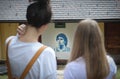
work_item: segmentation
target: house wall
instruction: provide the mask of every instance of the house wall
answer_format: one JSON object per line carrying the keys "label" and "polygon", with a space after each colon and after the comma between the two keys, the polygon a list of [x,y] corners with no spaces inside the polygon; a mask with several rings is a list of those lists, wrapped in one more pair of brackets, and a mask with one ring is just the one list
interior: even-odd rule
{"label": "house wall", "polygon": [[1,26],[0,28],[0,60],[1,58],[2,53],[1,50],[2,52],[1,45]]}
{"label": "house wall", "polygon": [[[68,59],[69,55],[71,51],[73,41],[74,33],[76,29],[77,25],[77,23],[66,23],[65,26],[67,27],[63,28],[55,28],[55,24],[54,23],[50,23],[48,26],[48,27],[47,31],[44,32],[41,38],[43,44],[47,45],[53,48],[53,49],[55,48],[57,44],[56,43],[56,35],[60,33],[62,33],[66,34],[66,35],[68,39],[68,46],[70,49],[70,51],[65,53],[59,52],[58,54],[56,51],[56,54],[59,60],[60,59]],[[5,50],[6,52],[5,46],[5,42],[6,38],[12,35],[16,35],[16,31],[17,27],[19,24],[20,23],[0,23],[0,59],[6,59],[6,57]],[[101,29],[104,34],[104,23],[102,22],[100,23],[99,24]]]}
{"label": "house wall", "polygon": [[6,54],[5,50],[6,52],[5,43],[6,38],[7,38],[12,35],[16,35],[16,31],[17,27],[19,24],[20,23],[0,23],[0,59],[6,59]]}
{"label": "house wall", "polygon": [[42,36],[42,43],[43,43],[51,47],[55,50],[57,48],[57,44],[56,39],[57,35],[61,33],[65,34],[67,36],[68,42],[67,47],[70,48],[70,51],[64,51],[66,52],[59,51],[61,52],[55,51],[56,53],[57,58],[60,59],[68,59],[71,49],[73,41],[74,32],[77,26],[77,23],[67,23],[65,24],[65,28],[55,28],[55,24],[53,23],[51,24],[50,24],[47,30]]}
{"label": "house wall", "polygon": [[[44,32],[42,36],[42,43],[51,47],[54,49],[56,54],[58,60],[59,59],[68,59],[69,58],[72,46],[73,43],[74,33],[77,27],[77,24],[79,23],[67,23],[65,24],[65,28],[55,28],[55,24],[53,23],[51,23],[48,28],[47,31]],[[70,51],[66,52],[59,52],[55,50],[55,49],[57,46],[56,37],[59,33],[63,33],[67,36],[68,40],[68,45],[66,46],[70,48]],[[99,24],[101,30],[103,34],[103,39],[104,37],[104,24],[105,23],[101,22]]]}

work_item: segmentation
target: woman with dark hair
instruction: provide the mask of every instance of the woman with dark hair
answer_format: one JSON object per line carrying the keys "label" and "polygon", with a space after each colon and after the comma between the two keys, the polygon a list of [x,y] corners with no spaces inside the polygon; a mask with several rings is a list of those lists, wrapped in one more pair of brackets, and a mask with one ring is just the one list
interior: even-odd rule
{"label": "woman with dark hair", "polygon": [[35,55],[37,51],[41,49],[41,48],[45,45],[39,42],[38,41],[39,36],[46,30],[51,19],[52,14],[50,4],[50,0],[34,0],[34,2],[30,4],[27,8],[26,18],[27,18],[26,32],[23,36],[19,37],[17,36],[13,36],[9,37],[6,41],[6,43],[7,45],[9,41],[10,42],[8,46],[8,58],[10,65],[11,72],[12,76],[12,78],[25,79],[56,79],[56,59],[54,50],[50,47],[46,47],[42,52],[40,56],[38,56],[38,57],[34,63],[25,77],[26,78],[21,78],[22,75],[24,75],[23,73],[25,69],[30,61]]}
{"label": "woman with dark hair", "polygon": [[71,58],[70,56],[69,62],[66,66],[64,72],[64,79],[114,79],[117,69],[115,63],[111,57],[107,55],[106,56],[106,51],[104,45],[103,37],[98,24],[95,20],[87,19],[86,20],[82,20],[79,24],[76,30],[73,44],[73,48],[71,54]]}

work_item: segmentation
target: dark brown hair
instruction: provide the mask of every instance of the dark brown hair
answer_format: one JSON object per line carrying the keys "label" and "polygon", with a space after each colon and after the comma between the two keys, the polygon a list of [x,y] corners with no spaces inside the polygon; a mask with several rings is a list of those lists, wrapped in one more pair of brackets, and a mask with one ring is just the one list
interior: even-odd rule
{"label": "dark brown hair", "polygon": [[38,28],[43,25],[49,23],[51,20],[52,13],[50,4],[50,0],[33,0],[36,2],[34,2],[28,6],[26,16],[28,24],[29,24],[34,27]]}

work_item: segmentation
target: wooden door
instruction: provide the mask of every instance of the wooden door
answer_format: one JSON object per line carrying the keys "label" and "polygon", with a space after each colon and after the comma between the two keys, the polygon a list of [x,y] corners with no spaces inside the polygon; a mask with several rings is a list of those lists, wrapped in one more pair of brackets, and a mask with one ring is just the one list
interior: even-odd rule
{"label": "wooden door", "polygon": [[105,44],[108,54],[110,54],[112,56],[115,61],[115,63],[119,65],[120,63],[120,22],[116,23],[105,23]]}
{"label": "wooden door", "polygon": [[111,54],[120,54],[120,23],[106,23],[105,26],[105,43],[107,51]]}
{"label": "wooden door", "polygon": [[5,42],[6,38],[12,35],[16,35],[16,30],[19,24],[20,23],[0,23],[0,45],[1,43],[0,48],[0,53],[1,57],[0,55],[1,58],[0,59],[5,59],[6,57],[6,55],[5,50],[6,52],[5,46]]}

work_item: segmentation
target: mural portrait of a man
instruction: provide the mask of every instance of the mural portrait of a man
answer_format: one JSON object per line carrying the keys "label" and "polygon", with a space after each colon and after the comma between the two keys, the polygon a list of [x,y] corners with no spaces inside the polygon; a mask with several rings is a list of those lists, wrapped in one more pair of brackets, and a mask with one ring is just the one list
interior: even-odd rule
{"label": "mural portrait of a man", "polygon": [[68,42],[68,40],[65,34],[61,33],[56,36],[57,47],[55,49],[56,52],[70,52],[70,48],[68,46],[67,48]]}

